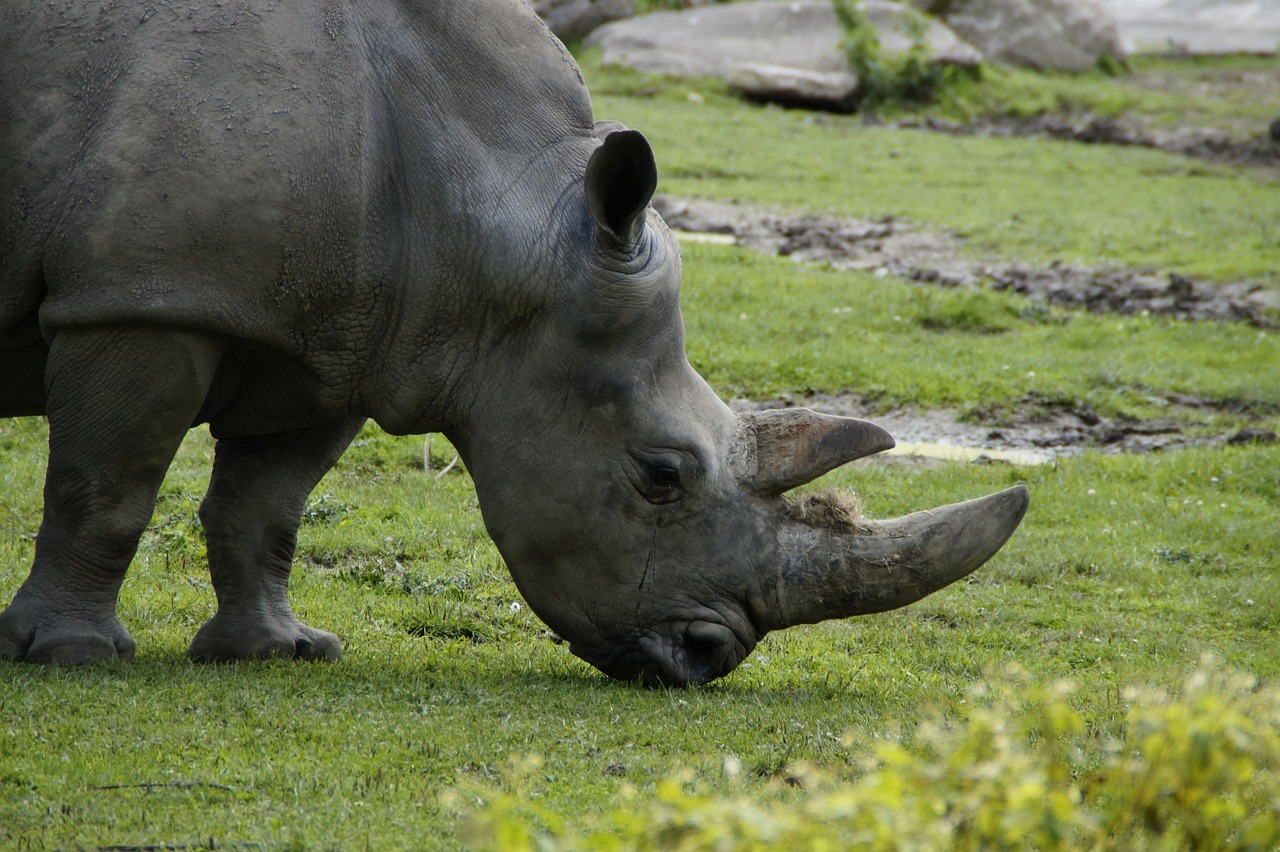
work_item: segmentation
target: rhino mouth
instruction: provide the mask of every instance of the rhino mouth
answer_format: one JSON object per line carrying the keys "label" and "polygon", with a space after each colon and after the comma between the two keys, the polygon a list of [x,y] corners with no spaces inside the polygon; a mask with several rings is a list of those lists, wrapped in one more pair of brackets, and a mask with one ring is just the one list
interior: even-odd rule
{"label": "rhino mouth", "polygon": [[651,688],[696,686],[724,676],[736,668],[754,649],[755,639],[746,640],[725,625],[707,621],[691,621],[661,629],[641,631],[623,639],[611,640],[592,648],[571,643],[570,651],[609,676],[622,681],[636,682]]}

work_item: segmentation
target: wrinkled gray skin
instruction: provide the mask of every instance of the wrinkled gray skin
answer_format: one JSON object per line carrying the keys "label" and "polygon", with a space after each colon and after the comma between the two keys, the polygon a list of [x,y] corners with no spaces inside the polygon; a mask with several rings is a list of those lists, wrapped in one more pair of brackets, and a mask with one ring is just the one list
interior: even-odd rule
{"label": "wrinkled gray skin", "polygon": [[520,0],[370,0],[341,4],[4,1],[0,5],[0,415],[48,415],[51,435],[44,513],[31,574],[0,618],[0,658],[71,664],[134,654],[134,642],[114,614],[118,592],[171,457],[190,426],[207,421],[217,441],[214,471],[200,511],[219,608],[189,648],[195,659],[341,656],[337,637],[298,622],[287,600],[288,574],[305,497],[369,417],[391,433],[445,432],[472,471],[487,526],[531,607],[585,659],[612,676],[655,684],[700,683],[729,673],[770,629],[904,605],[968,573],[992,555],[1019,524],[1027,502],[1022,489],[882,524],[809,524],[792,518],[781,493],[850,459],[889,447],[893,440],[870,423],[798,413],[735,418],[686,362],[678,303],[679,252],[670,232],[647,205],[657,177],[648,145],[638,133],[596,123],[575,64]]}

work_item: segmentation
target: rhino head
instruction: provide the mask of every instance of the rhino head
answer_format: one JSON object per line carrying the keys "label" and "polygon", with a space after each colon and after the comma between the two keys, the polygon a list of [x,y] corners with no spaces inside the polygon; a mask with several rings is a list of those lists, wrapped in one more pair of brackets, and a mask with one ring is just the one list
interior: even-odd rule
{"label": "rhino head", "polygon": [[875,424],[798,409],[734,414],[686,361],[679,305],[679,252],[674,237],[648,205],[657,183],[653,155],[641,134],[614,127],[590,155],[580,189],[581,223],[566,230],[588,235],[556,302],[539,308],[540,321],[511,332],[487,355],[466,427],[453,436],[474,477],[487,527],[530,606],[580,657],[612,677],[655,685],[699,684],[729,674],[773,629],[900,608],[967,575],[995,554],[1018,526],[1029,503],[1024,487],[888,521],[867,521],[832,501],[790,502],[782,495],[846,462],[893,447],[893,439]]}

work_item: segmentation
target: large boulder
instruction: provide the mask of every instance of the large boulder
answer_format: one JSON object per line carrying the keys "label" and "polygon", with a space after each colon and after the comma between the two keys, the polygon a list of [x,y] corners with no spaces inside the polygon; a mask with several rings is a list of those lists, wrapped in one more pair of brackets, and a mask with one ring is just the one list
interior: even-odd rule
{"label": "large boulder", "polygon": [[1115,18],[1101,0],[912,0],[917,7],[944,20],[960,36],[993,60],[1036,69],[1078,72],[1090,69],[1103,57],[1121,58],[1129,52]]}
{"label": "large boulder", "polygon": [[[858,82],[840,46],[845,34],[829,2],[775,2],[754,0],[672,12],[661,12],[611,23],[593,32],[583,44],[602,48],[605,63],[626,65],[645,72],[690,77],[717,76],[748,95],[769,100],[841,108],[853,103]],[[870,22],[877,27],[884,52],[903,52],[913,44],[904,23],[905,7],[887,0],[866,0],[865,11]],[[925,39],[935,61],[974,66],[982,56],[938,21],[929,21]]]}

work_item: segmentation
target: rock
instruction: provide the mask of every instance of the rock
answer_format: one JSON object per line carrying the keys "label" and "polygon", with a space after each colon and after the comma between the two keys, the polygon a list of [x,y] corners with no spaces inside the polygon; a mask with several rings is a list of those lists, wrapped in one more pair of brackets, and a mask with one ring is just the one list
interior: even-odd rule
{"label": "rock", "polygon": [[744,63],[724,69],[723,79],[730,87],[752,99],[792,105],[843,109],[852,105],[858,78],[850,71],[823,72],[759,63]]}
{"label": "rock", "polygon": [[[646,72],[688,77],[716,76],[751,97],[829,108],[847,108],[853,101],[858,81],[839,46],[845,35],[829,2],[778,2],[754,1],[710,6],[676,12],[661,12],[609,24],[593,32],[584,43],[602,49],[605,63],[625,65]],[[884,51],[904,51],[911,45],[903,23],[903,6],[886,0],[867,0],[866,13],[879,30]],[[927,29],[927,42],[935,61],[974,66],[982,56],[943,25],[933,20]]]}
{"label": "rock", "polygon": [[1247,427],[1242,429],[1227,439],[1227,444],[1235,446],[1244,446],[1254,444],[1266,445],[1275,444],[1280,439],[1274,431],[1260,428]]}
{"label": "rock", "polygon": [[557,37],[566,42],[580,40],[599,27],[613,21],[631,17],[635,12],[635,0],[537,0],[530,4]]}
{"label": "rock", "polygon": [[1092,68],[1104,56],[1123,58],[1129,51],[1115,19],[1101,0],[912,0],[917,7],[941,18],[962,38],[982,51],[989,59],[1035,69],[1080,72]]}
{"label": "rock", "polygon": [[1195,297],[1195,290],[1194,283],[1190,278],[1172,272],[1169,277],[1169,284],[1166,292],[1174,299],[1175,303],[1180,303],[1193,301]]}

